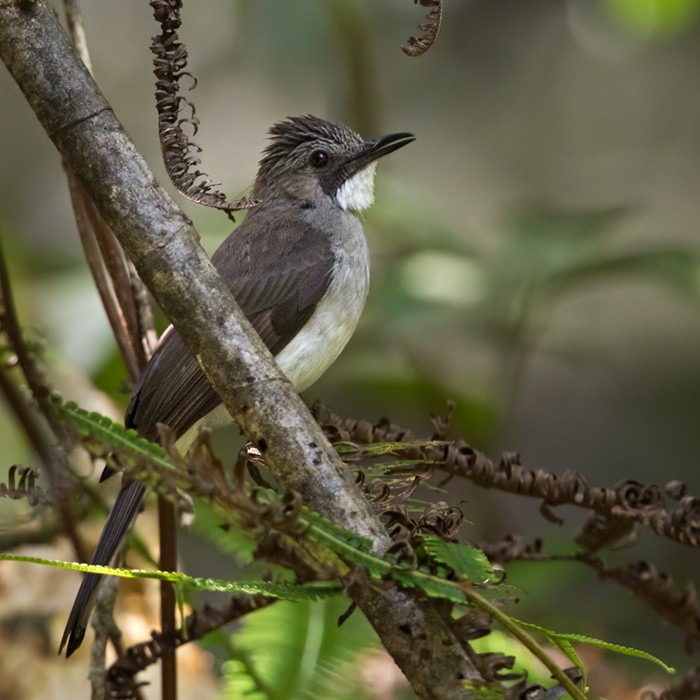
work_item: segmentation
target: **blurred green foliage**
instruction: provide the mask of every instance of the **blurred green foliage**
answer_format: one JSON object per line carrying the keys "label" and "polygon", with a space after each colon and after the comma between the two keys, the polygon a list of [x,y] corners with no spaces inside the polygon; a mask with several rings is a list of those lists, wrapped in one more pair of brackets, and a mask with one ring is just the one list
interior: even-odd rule
{"label": "blurred green foliage", "polygon": [[[336,700],[372,700],[383,687],[397,700],[409,700],[416,697],[397,677],[391,661],[377,653],[378,642],[373,631],[359,613],[354,613],[339,627],[337,619],[347,611],[349,601],[343,597],[315,603],[290,604],[283,602],[260,611],[246,620],[226,641],[228,661],[223,666],[224,690],[221,697],[227,700],[242,697],[259,700],[318,700],[329,698]],[[398,692],[391,687],[398,685]]]}
{"label": "blurred green foliage", "polygon": [[652,37],[669,36],[688,29],[700,17],[700,2],[696,0],[603,0],[603,4],[612,17],[625,27],[641,36]]}

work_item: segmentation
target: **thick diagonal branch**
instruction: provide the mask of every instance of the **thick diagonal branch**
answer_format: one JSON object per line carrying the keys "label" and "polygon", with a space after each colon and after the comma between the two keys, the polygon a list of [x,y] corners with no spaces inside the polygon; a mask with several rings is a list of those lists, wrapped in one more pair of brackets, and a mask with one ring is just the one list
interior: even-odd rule
{"label": "thick diagonal branch", "polygon": [[[60,153],[90,195],[106,222],[110,225],[141,276],[200,363],[227,408],[249,438],[264,454],[267,463],[287,486],[302,494],[307,504],[342,526],[371,539],[379,552],[391,544],[388,535],[288,380],[281,375],[273,359],[252,329],[202,250],[192,225],[162,189],[124,131],[83,65],[77,61],[53,13],[40,1],[0,0],[0,55]],[[425,698],[469,698],[460,680],[479,676],[449,628],[431,604],[412,591],[401,591],[392,584],[376,590],[368,581],[351,592],[418,694]]]}

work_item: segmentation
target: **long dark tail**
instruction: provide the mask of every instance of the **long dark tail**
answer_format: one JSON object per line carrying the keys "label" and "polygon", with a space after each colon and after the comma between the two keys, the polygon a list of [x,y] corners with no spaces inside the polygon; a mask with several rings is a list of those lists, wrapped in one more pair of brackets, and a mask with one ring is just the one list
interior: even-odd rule
{"label": "long dark tail", "polygon": [[[95,565],[109,565],[119,545],[125,536],[138,512],[146,490],[145,486],[136,481],[130,481],[122,486],[100,538],[91,562]],[[85,575],[75,600],[60,644],[59,655],[67,644],[66,656],[70,657],[83,641],[90,615],[96,599],[96,595],[103,576],[89,573]]]}

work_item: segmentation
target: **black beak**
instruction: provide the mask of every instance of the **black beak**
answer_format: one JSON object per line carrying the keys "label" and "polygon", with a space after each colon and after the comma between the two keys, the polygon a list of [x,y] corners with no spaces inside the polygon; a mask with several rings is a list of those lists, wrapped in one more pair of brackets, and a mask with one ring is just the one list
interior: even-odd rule
{"label": "black beak", "polygon": [[346,172],[348,177],[363,169],[366,165],[407,145],[415,140],[415,135],[407,132],[401,132],[382,137],[367,142],[364,148],[345,163]]}

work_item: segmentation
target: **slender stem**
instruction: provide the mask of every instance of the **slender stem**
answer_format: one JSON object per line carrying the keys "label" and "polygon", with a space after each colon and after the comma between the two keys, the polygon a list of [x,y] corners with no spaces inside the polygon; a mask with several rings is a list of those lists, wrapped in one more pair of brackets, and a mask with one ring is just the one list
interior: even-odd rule
{"label": "slender stem", "polygon": [[466,597],[476,606],[486,612],[514,637],[520,641],[528,650],[540,660],[564,689],[576,700],[587,700],[585,695],[559,667],[532,636],[498,608],[476,592],[473,587],[466,585],[463,589]]}
{"label": "slender stem", "polygon": [[[153,349],[152,338],[146,336],[151,334],[153,328],[152,319],[143,310],[143,300],[149,298],[143,292],[143,283],[133,275],[121,248],[108,224],[104,220],[85,190],[74,182],[74,175],[67,170],[67,176],[77,223],[84,250],[104,307],[132,381],[136,381],[141,370],[145,365]],[[77,0],[64,0],[65,7],[71,41],[76,52],[91,73],[92,69],[81,12]],[[111,292],[106,280],[105,269],[111,281]],[[99,248],[99,255],[95,249],[95,242]]]}
{"label": "slender stem", "polygon": [[[177,700],[177,692],[176,635],[177,630],[175,616],[176,600],[172,582],[161,580],[160,585],[160,602],[161,628],[163,636],[163,652],[161,664],[162,691],[161,696],[163,700]],[[160,547],[159,570],[164,571],[177,571],[176,509],[173,503],[160,495],[158,501],[158,514]]]}
{"label": "slender stem", "polygon": [[144,352],[144,346],[140,334],[139,323],[130,275],[123,252],[110,228],[106,224],[94,205],[83,191],[92,230],[100,250],[103,262],[111,280],[116,302],[123,315],[125,323],[125,330],[128,338],[131,351],[136,356],[136,364],[141,368],[145,366],[147,358]]}
{"label": "slender stem", "polygon": [[89,71],[92,73],[92,67],[88,49],[86,35],[80,9],[78,4],[78,0],[64,0],[64,4],[70,37],[77,54],[81,59]]}
{"label": "slender stem", "polygon": [[138,336],[140,336],[144,354],[146,358],[150,358],[157,346],[158,342],[158,336],[156,331],[149,293],[139,276],[131,261],[127,257],[127,266],[132,292],[137,321]]}
{"label": "slender stem", "polygon": [[115,301],[105,270],[101,253],[89,214],[90,205],[72,173],[67,170],[66,173],[77,226],[86,259],[109,322],[114,336],[126,365],[131,380],[135,382],[140,373],[140,366],[130,339],[126,321],[121,308]]}

